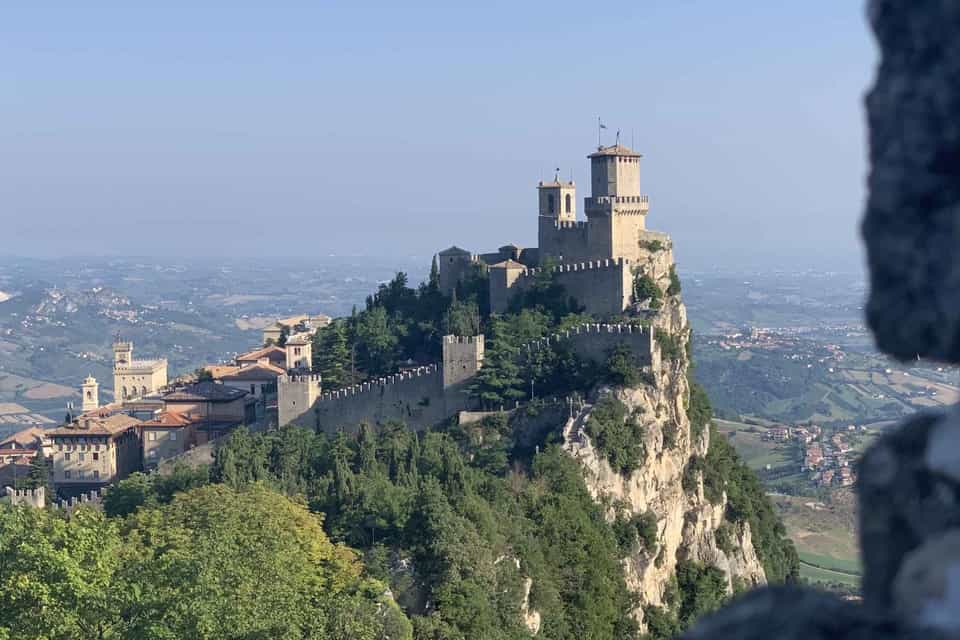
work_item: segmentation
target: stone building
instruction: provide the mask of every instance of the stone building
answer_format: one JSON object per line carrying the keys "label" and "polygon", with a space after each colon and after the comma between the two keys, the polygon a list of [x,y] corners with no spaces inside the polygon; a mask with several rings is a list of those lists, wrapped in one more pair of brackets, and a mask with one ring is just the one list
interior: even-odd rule
{"label": "stone building", "polygon": [[116,401],[124,401],[139,398],[158,391],[167,384],[167,359],[134,360],[133,353],[133,341],[117,341],[113,344],[114,358],[114,392]]}
{"label": "stone building", "polygon": [[46,433],[52,441],[52,467],[54,488],[60,495],[73,495],[101,488],[121,479],[140,469],[141,461],[140,421],[125,414],[116,414],[106,417],[84,416]]}
{"label": "stone building", "polygon": [[587,312],[600,316],[618,315],[632,303],[633,284],[636,274],[644,270],[652,255],[671,246],[669,235],[645,229],[650,200],[640,192],[640,154],[620,144],[600,148],[588,156],[591,164],[591,195],[583,199],[586,220],[577,220],[576,184],[559,180],[538,183],[538,247],[524,249],[511,244],[501,247],[497,252],[477,255],[455,246],[439,253],[440,287],[448,295],[474,264],[489,269],[491,309],[495,312],[505,312],[512,297],[532,283],[539,267],[549,259],[556,272],[556,278]]}
{"label": "stone building", "polygon": [[90,411],[94,411],[99,408],[99,386],[96,380],[93,376],[88,376],[83,382],[81,387],[82,401],[82,412],[85,413]]}
{"label": "stone building", "polygon": [[164,411],[159,413],[150,420],[141,423],[140,427],[143,445],[143,470],[150,470],[156,467],[161,461],[181,454],[196,445],[196,421],[185,415],[172,411]]}
{"label": "stone building", "polygon": [[196,444],[203,444],[220,436],[241,425],[252,425],[257,422],[256,399],[245,390],[214,382],[199,382],[173,389],[162,395],[164,411],[179,414],[188,418],[196,425]]}
{"label": "stone building", "polygon": [[280,319],[263,328],[263,345],[277,344],[284,332],[288,334],[307,333],[311,335],[321,328],[330,324],[331,318],[323,314],[312,315],[302,314]]}

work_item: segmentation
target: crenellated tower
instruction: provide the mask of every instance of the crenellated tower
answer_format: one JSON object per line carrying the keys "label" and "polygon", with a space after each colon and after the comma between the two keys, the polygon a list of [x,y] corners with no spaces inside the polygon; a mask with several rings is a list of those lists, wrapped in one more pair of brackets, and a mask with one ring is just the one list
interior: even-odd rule
{"label": "crenellated tower", "polygon": [[584,198],[584,209],[588,220],[590,252],[593,257],[603,258],[636,260],[640,258],[640,243],[645,227],[645,218],[649,208],[648,198],[640,193],[640,154],[620,144],[600,148],[589,156],[591,167],[591,196]]}

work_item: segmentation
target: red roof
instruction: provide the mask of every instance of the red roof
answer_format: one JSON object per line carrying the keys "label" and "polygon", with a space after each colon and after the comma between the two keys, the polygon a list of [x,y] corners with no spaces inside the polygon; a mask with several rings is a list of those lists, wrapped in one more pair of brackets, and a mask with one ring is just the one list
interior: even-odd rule
{"label": "red roof", "polygon": [[141,427],[161,427],[166,428],[187,426],[194,421],[180,413],[171,411],[165,411],[158,414],[152,419],[141,424]]}

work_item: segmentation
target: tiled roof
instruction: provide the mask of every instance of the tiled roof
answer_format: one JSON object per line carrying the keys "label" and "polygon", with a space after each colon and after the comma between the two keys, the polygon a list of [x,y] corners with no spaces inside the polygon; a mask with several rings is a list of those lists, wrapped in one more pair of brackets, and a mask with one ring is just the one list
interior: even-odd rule
{"label": "tiled roof", "polygon": [[454,245],[446,249],[439,252],[439,256],[454,255],[472,255],[470,252],[463,249]]}
{"label": "tiled roof", "polygon": [[180,413],[171,411],[165,411],[158,414],[152,419],[142,423],[141,427],[184,427],[189,425],[194,421]]}
{"label": "tiled roof", "polygon": [[63,436],[106,435],[114,435],[119,434],[140,423],[140,420],[124,414],[117,414],[107,417],[82,417],[71,423],[46,432],[50,437]]}
{"label": "tiled roof", "polygon": [[38,445],[40,440],[45,437],[45,429],[38,427],[31,427],[15,433],[0,441],[0,449],[7,449],[15,447],[31,448]]}
{"label": "tiled roof", "polygon": [[271,345],[266,347],[240,355],[236,357],[236,362],[245,361],[251,361],[255,362],[260,359],[274,356],[285,359],[286,357],[286,350],[275,345]]}
{"label": "tiled roof", "polygon": [[207,401],[217,402],[221,401],[228,402],[247,396],[247,391],[242,390],[214,382],[204,381],[184,386],[163,395],[163,401],[168,402]]}
{"label": "tiled roof", "polygon": [[221,380],[228,381],[255,380],[271,380],[285,373],[284,369],[270,364],[262,363],[258,363],[237,369],[233,373],[219,377]]}
{"label": "tiled roof", "polygon": [[491,268],[509,268],[526,269],[526,266],[514,260],[510,259],[491,265]]}
{"label": "tiled roof", "polygon": [[608,156],[617,156],[642,157],[640,153],[634,151],[622,145],[618,144],[605,147],[599,147],[597,151],[587,156],[590,158]]}
{"label": "tiled roof", "polygon": [[216,364],[214,365],[208,365],[204,366],[204,369],[209,372],[214,379],[219,379],[236,373],[241,368],[237,365],[232,365]]}

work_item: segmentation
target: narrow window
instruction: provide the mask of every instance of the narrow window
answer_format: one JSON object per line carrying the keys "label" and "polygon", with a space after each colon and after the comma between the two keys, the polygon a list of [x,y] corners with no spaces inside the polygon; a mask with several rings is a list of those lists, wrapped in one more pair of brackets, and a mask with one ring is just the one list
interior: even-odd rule
{"label": "narrow window", "polygon": [[177,439],[177,434],[175,431],[171,431],[169,435],[169,439],[172,441],[176,441]]}
{"label": "narrow window", "polygon": [[66,461],[70,461],[71,457],[71,455],[69,452],[64,454],[64,460]]}
{"label": "narrow window", "polygon": [[93,472],[93,476],[94,480],[99,480],[100,474],[101,473],[97,470],[94,470]]}
{"label": "narrow window", "polygon": [[566,213],[570,213],[572,208],[572,199],[570,194],[566,194],[565,199],[565,211]]}
{"label": "narrow window", "polygon": [[555,200],[553,194],[548,194],[547,198],[548,210],[548,214],[555,214]]}
{"label": "narrow window", "polygon": [[66,479],[70,479],[71,477],[71,472],[68,470],[67,469],[64,473],[65,480]]}
{"label": "narrow window", "polygon": [[96,453],[96,452],[92,454],[94,462],[95,461],[99,460],[99,453]]}

